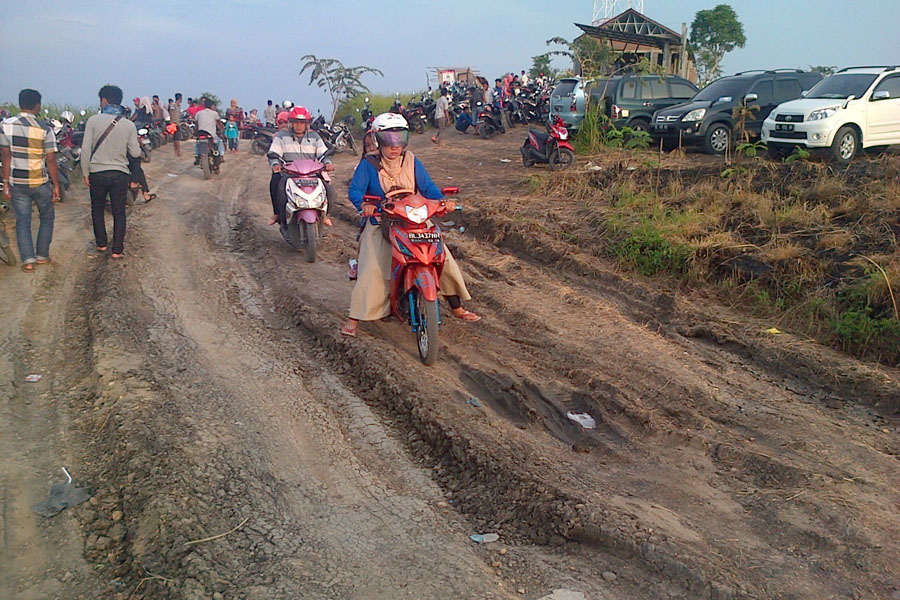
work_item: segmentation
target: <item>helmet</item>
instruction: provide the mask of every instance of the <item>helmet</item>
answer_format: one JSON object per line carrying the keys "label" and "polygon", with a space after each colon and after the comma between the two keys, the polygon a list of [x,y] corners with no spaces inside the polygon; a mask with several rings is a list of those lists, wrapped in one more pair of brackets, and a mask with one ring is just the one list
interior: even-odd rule
{"label": "helmet", "polygon": [[59,120],[55,119],[50,119],[49,124],[54,134],[58,134],[62,129],[62,124]]}
{"label": "helmet", "polygon": [[293,107],[294,105],[292,101],[288,100],[284,100],[281,106],[285,109],[289,109]]}
{"label": "helmet", "polygon": [[281,111],[283,112],[279,112],[276,118],[276,123],[288,122],[289,118],[289,113],[286,111]]}
{"label": "helmet", "polygon": [[63,111],[60,115],[61,119],[71,124],[74,120],[74,115],[71,111],[65,110],[67,111]]}
{"label": "helmet", "polygon": [[405,147],[408,143],[409,131],[409,127],[405,118],[401,115],[389,112],[380,114],[373,120],[371,128],[374,133],[379,146],[401,146]]}
{"label": "helmet", "polygon": [[289,115],[289,121],[307,121],[311,120],[311,116],[309,112],[305,107],[301,106],[295,106],[290,110]]}

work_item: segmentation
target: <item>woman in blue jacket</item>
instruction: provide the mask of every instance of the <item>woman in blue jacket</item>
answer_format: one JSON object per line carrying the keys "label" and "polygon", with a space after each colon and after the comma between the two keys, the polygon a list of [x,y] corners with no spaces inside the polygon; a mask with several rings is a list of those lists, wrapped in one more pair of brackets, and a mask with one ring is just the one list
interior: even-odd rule
{"label": "woman in blue jacket", "polygon": [[[351,294],[350,317],[341,330],[342,335],[356,336],[359,321],[369,321],[384,318],[390,314],[391,246],[384,238],[380,226],[373,216],[376,208],[370,204],[363,204],[363,195],[376,195],[384,199],[399,193],[418,193],[429,199],[442,199],[442,195],[419,160],[406,149],[409,131],[407,122],[400,114],[387,113],[377,116],[372,125],[378,144],[378,152],[369,154],[358,164],[349,188],[349,198],[367,219],[360,237],[360,249],[357,279]],[[480,316],[462,307],[461,301],[471,299],[460,270],[450,251],[445,247],[446,255],[439,284],[440,292],[447,300],[455,317],[472,322],[480,320]]]}

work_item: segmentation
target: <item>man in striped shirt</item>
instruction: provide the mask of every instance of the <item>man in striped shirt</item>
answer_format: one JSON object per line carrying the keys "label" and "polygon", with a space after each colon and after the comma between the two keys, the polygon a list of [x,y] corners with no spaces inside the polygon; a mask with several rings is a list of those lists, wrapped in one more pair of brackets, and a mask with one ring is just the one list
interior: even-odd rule
{"label": "man in striped shirt", "polygon": [[[41,108],[41,94],[35,90],[25,88],[19,92],[20,114],[5,120],[0,127],[0,154],[5,198],[11,201],[16,217],[16,237],[24,271],[33,272],[35,264],[42,264],[50,262],[49,250],[52,238],[55,213],[53,204],[59,200],[59,188],[58,169],[55,155],[57,148],[54,133],[36,120]],[[32,209],[34,203],[38,206],[40,217],[36,248],[34,242],[31,227]]]}

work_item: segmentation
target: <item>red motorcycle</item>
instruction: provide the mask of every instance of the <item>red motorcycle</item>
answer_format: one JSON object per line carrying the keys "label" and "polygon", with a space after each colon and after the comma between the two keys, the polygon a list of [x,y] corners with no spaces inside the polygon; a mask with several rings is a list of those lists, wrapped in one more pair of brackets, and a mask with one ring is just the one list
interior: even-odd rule
{"label": "red motorcycle", "polygon": [[555,170],[566,168],[574,165],[574,149],[568,140],[568,132],[562,119],[557,115],[552,123],[548,124],[546,133],[530,128],[525,142],[520,149],[524,167],[531,167],[536,163],[549,163],[550,169]]}
{"label": "red motorcycle", "polygon": [[[442,216],[451,209],[446,200],[431,200],[416,194],[390,197],[382,203],[379,196],[365,195],[363,201],[376,205],[381,204],[382,227],[387,229],[392,250],[390,301],[393,314],[410,324],[413,332],[416,336],[419,355],[424,364],[431,365],[436,361],[438,353],[440,318],[438,301],[439,283],[445,257],[444,248],[440,227],[431,223],[429,219]],[[447,187],[442,190],[443,195],[455,195],[459,191],[457,187]]]}

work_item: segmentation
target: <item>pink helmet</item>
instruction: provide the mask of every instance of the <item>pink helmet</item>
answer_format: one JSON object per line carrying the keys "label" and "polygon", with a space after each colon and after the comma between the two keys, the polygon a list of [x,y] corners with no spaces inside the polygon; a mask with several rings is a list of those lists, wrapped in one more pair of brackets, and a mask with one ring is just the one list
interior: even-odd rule
{"label": "pink helmet", "polygon": [[289,118],[289,114],[287,111],[283,111],[279,113],[278,114],[276,118],[276,123],[288,122]]}
{"label": "pink helmet", "polygon": [[301,106],[296,106],[291,109],[289,116],[289,120],[294,121],[311,121],[311,116],[309,112],[305,107]]}

